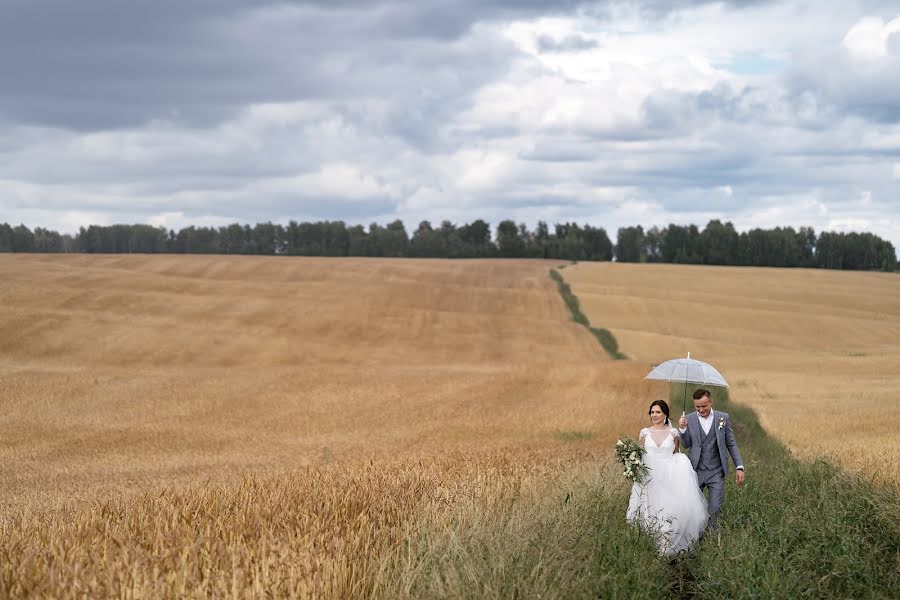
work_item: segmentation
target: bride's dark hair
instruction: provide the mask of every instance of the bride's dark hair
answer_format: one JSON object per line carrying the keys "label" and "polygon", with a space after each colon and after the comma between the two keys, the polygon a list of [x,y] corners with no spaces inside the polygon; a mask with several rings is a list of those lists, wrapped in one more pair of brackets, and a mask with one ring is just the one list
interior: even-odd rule
{"label": "bride's dark hair", "polygon": [[652,402],[648,411],[648,416],[654,406],[659,406],[662,411],[666,416],[665,423],[666,425],[670,425],[669,416],[670,413],[668,404],[663,400],[659,399]]}

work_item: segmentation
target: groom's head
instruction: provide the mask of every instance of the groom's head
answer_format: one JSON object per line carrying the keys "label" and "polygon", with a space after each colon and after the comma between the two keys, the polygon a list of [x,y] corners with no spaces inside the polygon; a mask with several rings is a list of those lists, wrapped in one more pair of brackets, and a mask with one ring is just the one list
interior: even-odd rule
{"label": "groom's head", "polygon": [[708,417],[712,409],[712,401],[710,393],[707,389],[699,388],[693,394],[693,398],[695,410],[700,416],[705,418]]}

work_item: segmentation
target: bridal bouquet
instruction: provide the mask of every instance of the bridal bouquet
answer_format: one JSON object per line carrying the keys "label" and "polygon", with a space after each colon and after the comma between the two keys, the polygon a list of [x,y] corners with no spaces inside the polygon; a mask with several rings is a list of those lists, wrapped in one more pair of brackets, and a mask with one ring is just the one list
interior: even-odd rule
{"label": "bridal bouquet", "polygon": [[650,468],[643,461],[644,449],[638,442],[629,437],[617,440],[615,447],[615,453],[618,460],[622,463],[624,468],[623,475],[629,478],[633,482],[642,484]]}

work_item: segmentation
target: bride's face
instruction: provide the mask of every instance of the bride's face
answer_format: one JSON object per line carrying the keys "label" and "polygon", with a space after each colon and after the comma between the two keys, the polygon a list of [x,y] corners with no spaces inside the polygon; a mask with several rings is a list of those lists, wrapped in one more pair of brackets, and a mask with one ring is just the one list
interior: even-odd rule
{"label": "bride's face", "polygon": [[663,423],[665,419],[665,415],[659,406],[656,405],[651,408],[650,413],[650,419],[654,425],[658,425]]}

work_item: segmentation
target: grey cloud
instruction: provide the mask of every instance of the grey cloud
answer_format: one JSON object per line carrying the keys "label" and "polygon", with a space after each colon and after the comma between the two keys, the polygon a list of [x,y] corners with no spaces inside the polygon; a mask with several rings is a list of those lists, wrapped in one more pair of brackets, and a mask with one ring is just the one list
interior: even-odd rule
{"label": "grey cloud", "polygon": [[346,198],[326,197],[307,198],[297,197],[270,201],[266,207],[256,207],[245,199],[225,208],[223,214],[234,215],[242,223],[254,223],[265,220],[260,218],[260,214],[273,215],[273,219],[285,222],[289,220],[310,221],[342,220],[350,224],[368,224],[394,212],[396,208],[396,201],[381,197],[347,200]]}
{"label": "grey cloud", "polygon": [[[478,22],[577,11],[584,3],[579,0],[466,0],[451,3],[435,0],[408,2],[345,0],[312,1],[262,0],[250,3],[233,0],[126,2],[115,0],[7,0],[0,4],[0,69],[5,79],[0,95],[0,120],[83,130],[138,126],[155,119],[195,126],[214,126],[249,103],[325,99],[337,102],[361,96],[408,100],[419,89],[431,90],[457,109],[474,90],[506,67],[512,51],[498,46],[462,49],[455,43]],[[435,105],[398,103],[401,114],[431,114]],[[588,41],[574,38],[557,42],[558,49],[584,47]],[[441,110],[431,118],[440,121],[447,113]],[[662,10],[662,4],[648,1],[647,6]]]}
{"label": "grey cloud", "polygon": [[817,110],[827,115],[851,113],[869,121],[885,123],[900,123],[900,35],[894,33],[888,38],[888,53],[885,57],[869,59],[854,59],[845,49],[841,48],[827,55],[807,55],[800,58],[792,70],[786,75],[785,83],[796,105],[813,104]]}
{"label": "grey cloud", "polygon": [[218,113],[221,104],[205,102],[222,93],[222,80],[248,70],[249,65],[241,65],[235,52],[219,42],[214,27],[213,8],[219,19],[227,20],[238,14],[238,2],[181,2],[170,0],[152,3],[128,3],[87,0],[83,2],[11,1],[0,5],[0,67],[6,78],[0,97],[0,112],[6,119],[80,129],[112,127],[140,123],[149,119],[170,117],[174,108],[189,113]]}
{"label": "grey cloud", "polygon": [[886,48],[889,55],[896,57],[900,57],[900,31],[895,31],[888,36],[886,42]]}
{"label": "grey cloud", "polygon": [[672,17],[685,10],[711,4],[717,4],[730,9],[740,9],[759,5],[770,4],[774,0],[637,0],[633,1],[623,0],[582,2],[579,8],[583,14],[599,20],[606,20],[614,16],[617,10],[625,7],[630,10],[636,10],[644,20],[652,22],[660,22]]}
{"label": "grey cloud", "polygon": [[[726,214],[734,214],[746,206],[747,198],[742,196],[743,188],[738,186],[736,195],[729,196],[715,191],[707,187],[697,186],[690,188],[680,188],[676,191],[669,187],[649,187],[643,190],[646,195],[656,199],[664,211],[671,213],[687,214],[698,213],[706,213],[716,210]],[[701,227],[707,223],[692,219],[693,223]]]}
{"label": "grey cloud", "polygon": [[[138,125],[153,119],[203,125],[215,124],[248,103],[316,98],[343,99],[361,96],[391,97],[392,93],[425,88],[450,97],[465,95],[480,84],[485,73],[495,75],[507,59],[495,49],[454,47],[453,42],[481,20],[573,8],[577,2],[514,2],[498,0],[486,2],[263,2],[162,0],[151,3],[127,3],[110,0],[57,1],[37,0],[11,0],[0,5],[0,68],[6,77],[0,97],[0,118],[75,129],[98,129]],[[448,89],[448,72],[455,80],[456,89]]]}
{"label": "grey cloud", "polygon": [[518,155],[522,160],[555,163],[589,162],[595,159],[597,150],[590,141],[586,140],[571,141],[548,138],[541,138],[534,148],[522,152]]}
{"label": "grey cloud", "polygon": [[[590,142],[643,142],[676,138],[707,129],[715,122],[740,123],[771,121],[774,117],[767,93],[750,87],[736,89],[731,85],[719,84],[710,89],[698,92],[687,92],[665,89],[652,92],[641,102],[637,119],[620,121],[606,126],[583,126],[576,132]],[[572,144],[569,139],[566,149],[539,147],[523,154],[523,158],[567,161],[588,159],[590,155],[581,153],[586,144]],[[544,134],[551,134],[555,140],[566,139],[572,132],[566,127],[553,128],[549,127],[542,130]]]}
{"label": "grey cloud", "polygon": [[657,92],[648,97],[643,104],[642,111],[647,127],[651,130],[661,132],[684,133],[705,125],[709,125],[711,121],[721,121],[739,123],[772,121],[774,112],[771,95],[767,91],[748,86],[737,88],[729,84],[719,83],[710,89],[692,93],[667,90]]}
{"label": "grey cloud", "polygon": [[248,223],[270,220],[341,220],[364,223],[395,210],[397,200],[381,196],[371,196],[348,199],[344,197],[300,191],[293,192],[261,193],[252,189],[244,190],[240,186],[224,187],[214,184],[200,194],[153,189],[153,195],[144,195],[140,185],[125,189],[99,190],[92,197],[78,200],[77,207],[73,205],[73,198],[61,197],[17,200],[15,205],[10,205],[8,200],[0,201],[0,215],[6,210],[14,209],[21,212],[36,211],[61,212],[74,209],[104,214],[110,222],[149,222],[152,217],[166,213],[179,212],[187,219],[213,217]]}
{"label": "grey cloud", "polygon": [[543,35],[538,38],[538,46],[541,52],[578,52],[592,49],[598,46],[597,42],[588,38],[573,34],[559,40],[547,35]]}

